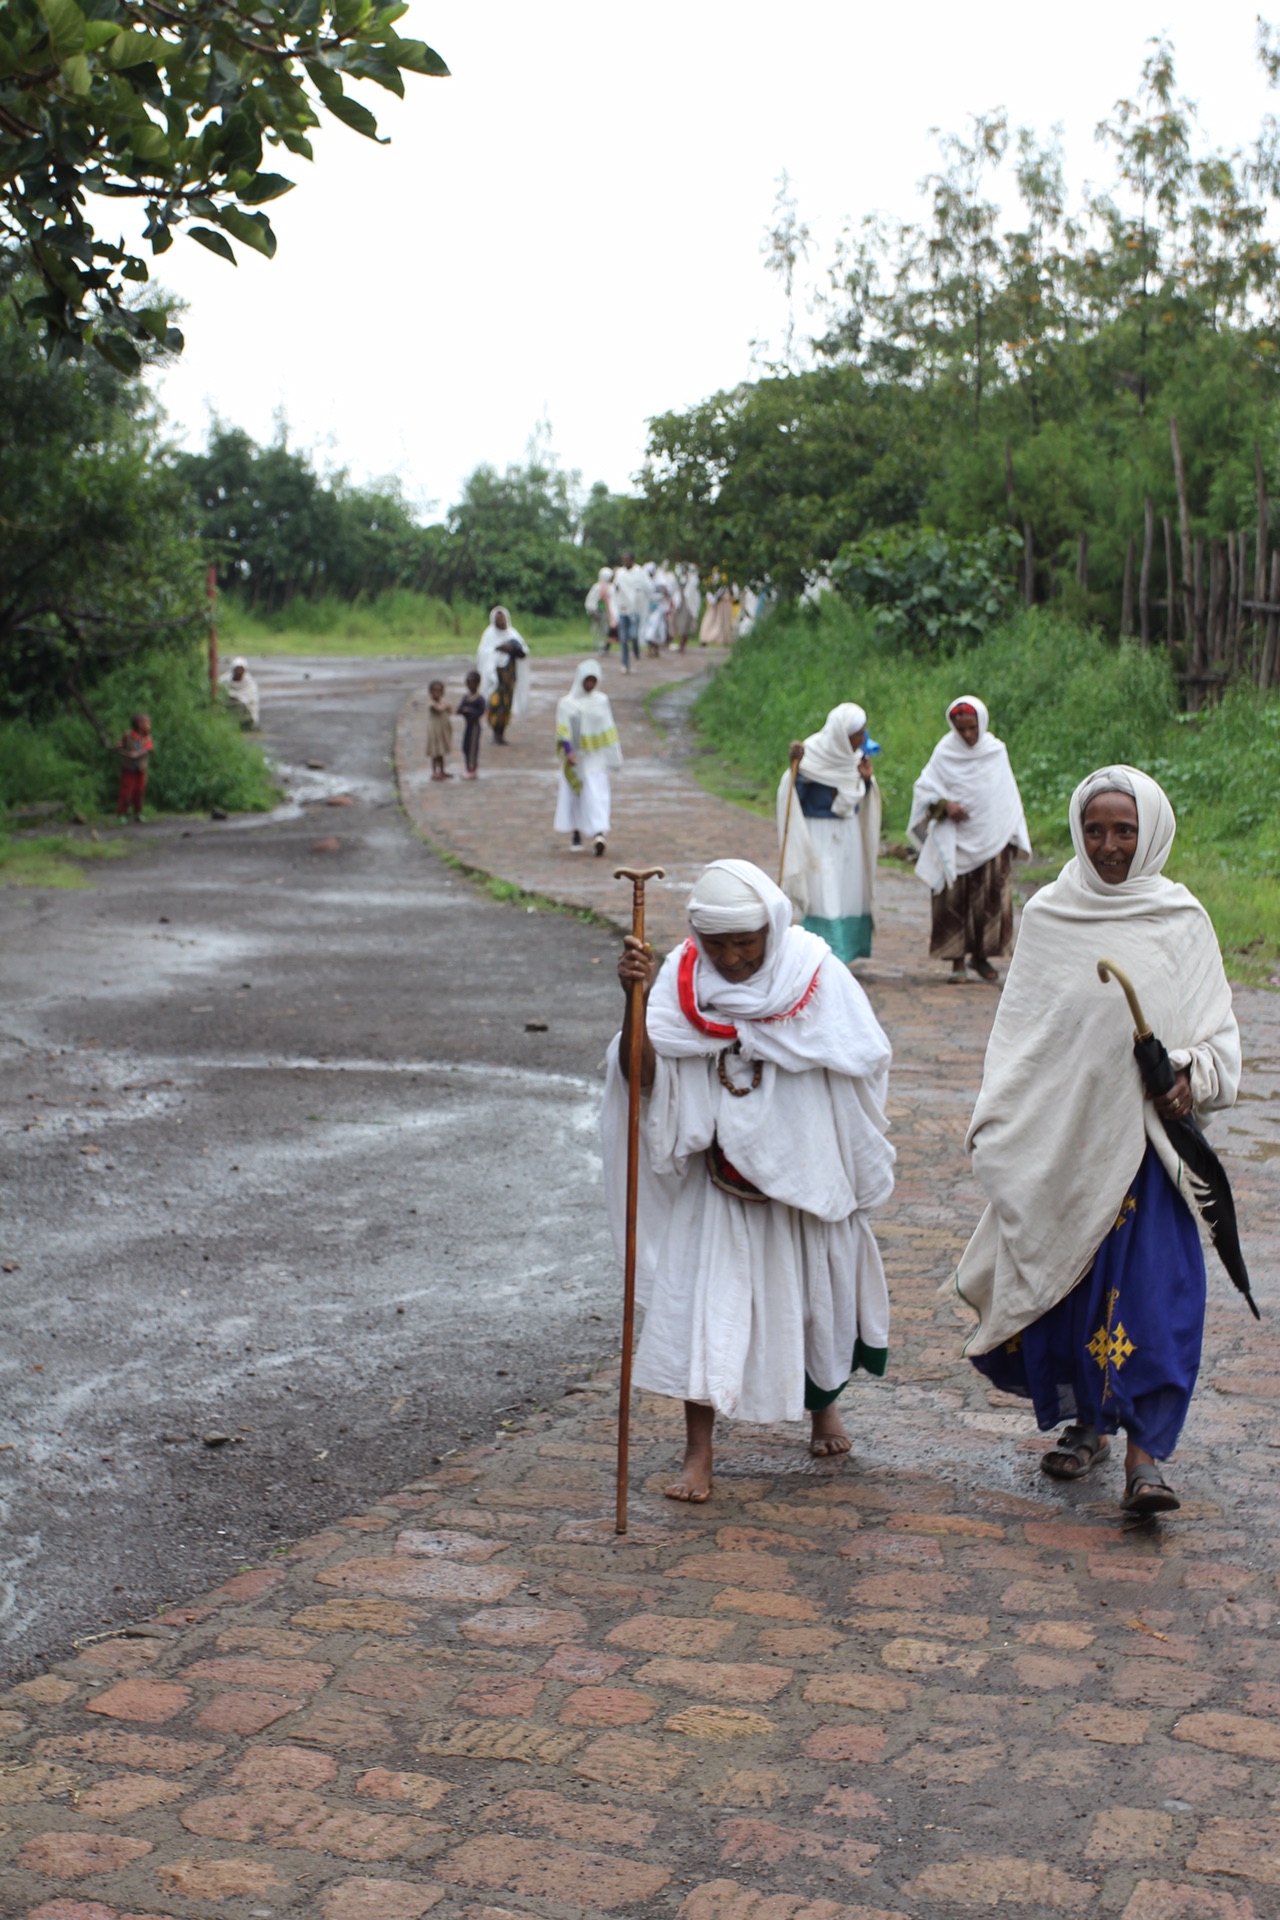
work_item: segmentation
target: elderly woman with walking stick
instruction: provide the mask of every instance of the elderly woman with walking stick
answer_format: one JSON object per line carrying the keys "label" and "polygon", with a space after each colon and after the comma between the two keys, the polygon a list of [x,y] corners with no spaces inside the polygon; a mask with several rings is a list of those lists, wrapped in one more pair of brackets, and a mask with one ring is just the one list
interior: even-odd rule
{"label": "elderly woman with walking stick", "polygon": [[855,1369],[883,1374],[888,1346],[888,1296],[870,1215],[892,1193],[894,1156],[883,1117],[891,1050],[861,987],[821,939],[791,924],[791,903],[764,873],[744,860],[719,860],[706,868],[688,900],[689,937],[659,968],[644,941],[629,935],[617,971],[629,1001],[622,1031],[610,1048],[603,1123],[607,1199],[620,1255],[626,1243],[627,1080],[637,1017],[643,1025],[637,1052],[643,1097],[635,1227],[636,1296],[646,1316],[634,1364],[637,1386],[685,1402],[687,1446],[682,1470],[665,1490],[672,1499],[702,1503],[711,1495],[714,1416],[765,1423],[811,1416],[810,1450],[820,1456],[842,1454],[852,1445],[834,1404]]}

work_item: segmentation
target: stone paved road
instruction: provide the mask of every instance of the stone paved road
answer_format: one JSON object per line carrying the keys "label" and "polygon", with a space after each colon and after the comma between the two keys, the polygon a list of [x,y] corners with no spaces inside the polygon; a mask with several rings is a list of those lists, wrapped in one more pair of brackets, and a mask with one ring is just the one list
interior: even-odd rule
{"label": "stone paved road", "polygon": [[[866,979],[897,1050],[893,1116],[901,1177],[880,1230],[896,1312],[889,1377],[850,1392],[855,1454],[846,1464],[810,1462],[795,1430],[735,1428],[724,1439],[714,1500],[700,1511],[670,1506],[658,1491],[678,1441],[679,1409],[642,1398],[634,1447],[632,1533],[619,1543],[610,1528],[614,1410],[609,1377],[596,1375],[554,1407],[165,1617],[148,1637],[104,1641],[0,1699],[11,1759],[0,1777],[0,1841],[12,1911],[33,1920],[152,1920],[152,1916],[300,1914],[326,1920],[559,1920],[602,1915],[717,1920],[949,1920],[993,1910],[1020,1920],[1272,1920],[1280,1912],[1279,1351],[1273,1315],[1280,1218],[1275,1122],[1280,1070],[1275,1001],[1242,993],[1250,1096],[1225,1134],[1265,1317],[1259,1329],[1214,1274],[1203,1380],[1177,1470],[1184,1510],[1166,1525],[1124,1532],[1115,1509],[1119,1467],[1064,1492],[1044,1482],[1029,1420],[957,1360],[957,1322],[938,1289],[976,1211],[960,1143],[993,1001],[983,988],[944,989],[922,961],[923,904],[903,882]],[[545,891],[556,848],[528,805],[542,744],[530,734],[492,790],[444,791],[431,830],[469,861]],[[758,846],[757,825],[707,800],[671,765],[636,791],[661,789],[700,850]],[[635,759],[646,741],[635,711],[621,715]]]}

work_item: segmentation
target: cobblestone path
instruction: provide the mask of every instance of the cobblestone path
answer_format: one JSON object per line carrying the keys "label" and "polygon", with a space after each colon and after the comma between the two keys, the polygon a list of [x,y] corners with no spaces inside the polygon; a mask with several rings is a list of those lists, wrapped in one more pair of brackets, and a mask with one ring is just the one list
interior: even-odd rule
{"label": "cobblestone path", "polygon": [[[1229,1157],[1264,1319],[1259,1328],[1213,1270],[1203,1378],[1174,1474],[1185,1505],[1169,1523],[1125,1532],[1117,1515],[1118,1462],[1076,1488],[1054,1489],[1036,1470],[1043,1443],[1027,1416],[959,1360],[957,1315],[939,1289],[978,1212],[961,1145],[994,1001],[987,988],[947,989],[924,958],[926,901],[910,880],[888,873],[876,957],[861,973],[895,1045],[896,1196],[878,1223],[895,1307],[889,1375],[846,1396],[856,1450],[848,1463],[811,1462],[795,1429],[731,1428],[719,1448],[716,1495],[700,1510],[665,1503],[659,1487],[678,1446],[679,1409],[642,1396],[636,1408],[631,1535],[612,1535],[613,1374],[607,1369],[546,1410],[129,1637],[100,1642],[0,1699],[0,1847],[7,1912],[35,1920],[301,1915],[327,1920],[562,1920],[601,1915],[726,1920],[950,1920],[994,1910],[1017,1920],[1273,1920],[1280,1911],[1280,1350],[1274,1313],[1280,1234],[1280,1010],[1271,996],[1241,992],[1248,1098],[1217,1134]],[[550,706],[562,673],[538,662],[537,707],[499,766],[487,741],[479,783],[421,784],[421,712],[408,708],[400,737],[402,792],[418,825],[469,864],[620,919],[613,864],[667,863],[653,931],[665,945],[680,932],[679,892],[706,856],[733,851],[769,860],[768,825],[702,794],[645,723],[642,672],[616,699],[628,759],[608,861],[569,860],[551,834]]]}

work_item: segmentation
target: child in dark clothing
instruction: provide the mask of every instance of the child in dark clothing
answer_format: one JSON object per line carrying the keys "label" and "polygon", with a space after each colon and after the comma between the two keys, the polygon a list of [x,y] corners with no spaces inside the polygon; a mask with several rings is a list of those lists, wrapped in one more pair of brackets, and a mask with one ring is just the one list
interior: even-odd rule
{"label": "child in dark clothing", "polygon": [[149,759],[154,750],[149,715],[139,711],[132,716],[129,729],[123,736],[117,751],[121,757],[121,769],[117,807],[119,818],[122,824],[131,812],[135,823],[141,822]]}
{"label": "child in dark clothing", "polygon": [[466,674],[467,694],[455,710],[464,717],[463,749],[465,765],[464,779],[476,779],[478,770],[478,759],[481,737],[481,723],[487,710],[487,703],[480,693],[480,674],[475,669]]}

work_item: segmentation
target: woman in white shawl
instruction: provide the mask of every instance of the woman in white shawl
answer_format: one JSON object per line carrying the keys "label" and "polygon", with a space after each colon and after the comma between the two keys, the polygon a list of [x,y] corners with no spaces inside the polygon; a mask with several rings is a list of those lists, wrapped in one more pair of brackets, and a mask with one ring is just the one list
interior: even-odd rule
{"label": "woman in white shawl", "polygon": [[[1158,784],[1134,768],[1101,769],[1076,788],[1069,816],[1076,857],[1027,904],[987,1051],[983,1083],[968,1134],[975,1174],[990,1202],[959,1264],[955,1286],[980,1319],[964,1350],[999,1388],[1031,1398],[1041,1430],[1070,1421],[1041,1464],[1052,1477],[1076,1480],[1107,1456],[1110,1434],[1127,1434],[1125,1508],[1140,1515],[1178,1506],[1157,1464],[1173,1453],[1194,1389],[1202,1341],[1207,1279],[1185,1171],[1159,1118],[1162,1113],[1203,1115],[1234,1104],[1241,1068],[1239,1036],[1212,922],[1192,893],[1161,876],[1176,831],[1172,808]],[[1124,996],[1097,976],[1098,960],[1111,959],[1131,977],[1151,1027],[1169,1049],[1177,1078],[1168,1096],[1147,1098],[1134,1057],[1132,1025]]]}
{"label": "woman in white shawl", "polygon": [[807,929],[824,939],[844,962],[871,955],[874,920],[874,893],[881,820],[881,797],[866,753],[867,717],[862,707],[848,701],[830,710],[822,729],[791,748],[791,765],[780,781],[777,799],[777,826],[781,850],[780,881]]}
{"label": "woman in white shawl", "polygon": [[[713,861],[688,900],[691,937],[657,969],[650,950],[629,936],[617,971],[625,991],[636,980],[646,988],[636,1297],[646,1312],[634,1370],[638,1387],[685,1401],[687,1447],[682,1474],[665,1490],[672,1499],[705,1501],[711,1484],[714,1414],[767,1423],[810,1415],[814,1455],[843,1454],[851,1445],[834,1403],[856,1367],[883,1374],[888,1342],[888,1290],[868,1215],[892,1193],[894,1156],[883,1115],[891,1050],[861,987],[818,938],[791,925],[791,903],[767,876],[747,861]],[[610,1047],[603,1121],[606,1191],[616,1245],[623,1249],[630,1000],[621,1036]]]}
{"label": "woman in white shawl", "polygon": [[506,607],[497,606],[492,609],[489,622],[477,648],[477,665],[481,678],[480,692],[488,702],[488,718],[495,744],[506,745],[505,733],[512,716],[522,717],[528,708],[530,687],[529,648],[512,624]]}
{"label": "woman in white shawl", "polygon": [[249,671],[246,659],[242,656],[236,656],[231,660],[228,674],[221,680],[221,686],[228,700],[237,712],[242,724],[250,728],[256,728],[259,723],[259,690],[255,679]]}
{"label": "woman in white shawl", "polygon": [[559,701],[556,714],[557,751],[560,767],[554,830],[571,833],[570,852],[582,853],[587,839],[592,840],[596,856],[604,855],[611,814],[610,773],[622,766],[622,754],[610,702],[600,687],[600,666],[594,659],[579,663],[570,693]]}
{"label": "woman in white shawl", "polygon": [[914,871],[933,893],[930,956],[952,960],[951,982],[965,982],[967,954],[978,977],[990,982],[998,977],[991,958],[1006,954],[1013,936],[1012,863],[1015,853],[1030,854],[1031,848],[1021,799],[1004,743],[990,732],[988,709],[975,695],[964,695],[947,709],[948,729],[914,786],[909,833],[921,852]]}
{"label": "woman in white shawl", "polygon": [[613,570],[607,566],[599,568],[597,579],[588,590],[584,603],[591,620],[593,635],[601,653],[607,654],[612,640],[617,635],[617,623],[613,592]]}

